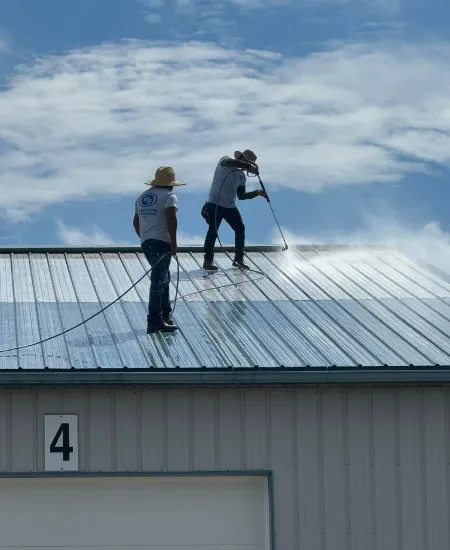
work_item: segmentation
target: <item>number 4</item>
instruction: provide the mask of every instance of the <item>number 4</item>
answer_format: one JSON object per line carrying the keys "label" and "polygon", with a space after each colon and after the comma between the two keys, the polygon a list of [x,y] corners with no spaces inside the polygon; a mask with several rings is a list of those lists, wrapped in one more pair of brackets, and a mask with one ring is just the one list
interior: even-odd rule
{"label": "number 4", "polygon": [[[69,445],[70,441],[69,436],[69,423],[62,423],[59,428],[50,446],[50,453],[63,453],[63,461],[70,461],[70,454],[73,453],[73,447]],[[62,434],[62,446],[57,446],[59,440]]]}

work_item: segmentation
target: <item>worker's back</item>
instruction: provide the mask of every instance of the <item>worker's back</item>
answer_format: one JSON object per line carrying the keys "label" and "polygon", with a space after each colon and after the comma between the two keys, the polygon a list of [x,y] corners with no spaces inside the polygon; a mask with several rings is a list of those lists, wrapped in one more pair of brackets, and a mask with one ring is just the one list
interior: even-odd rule
{"label": "worker's back", "polygon": [[208,202],[219,205],[226,208],[232,208],[236,206],[237,189],[241,185],[246,185],[246,178],[245,174],[242,170],[235,167],[223,166],[222,164],[224,160],[232,160],[226,156],[220,159],[215,170],[209,196]]}

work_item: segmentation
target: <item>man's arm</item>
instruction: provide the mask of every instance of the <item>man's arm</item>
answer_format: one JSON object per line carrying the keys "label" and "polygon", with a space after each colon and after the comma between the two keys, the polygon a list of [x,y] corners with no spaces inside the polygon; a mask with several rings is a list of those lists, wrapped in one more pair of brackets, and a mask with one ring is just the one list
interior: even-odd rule
{"label": "man's arm", "polygon": [[165,209],[166,212],[167,226],[171,242],[171,249],[172,255],[176,256],[177,250],[177,207],[171,206]]}
{"label": "man's arm", "polygon": [[237,190],[237,196],[239,200],[246,200],[255,198],[259,196],[264,196],[262,197],[267,198],[266,194],[261,190],[257,190],[249,192],[246,192],[246,186],[244,185],[240,185]]}
{"label": "man's arm", "polygon": [[138,214],[135,214],[134,217],[133,222],[133,226],[138,237],[140,238],[140,227],[139,218]]}
{"label": "man's arm", "polygon": [[256,174],[258,173],[258,166],[248,161],[244,161],[230,158],[231,157],[226,157],[220,162],[221,166],[233,168],[240,169]]}

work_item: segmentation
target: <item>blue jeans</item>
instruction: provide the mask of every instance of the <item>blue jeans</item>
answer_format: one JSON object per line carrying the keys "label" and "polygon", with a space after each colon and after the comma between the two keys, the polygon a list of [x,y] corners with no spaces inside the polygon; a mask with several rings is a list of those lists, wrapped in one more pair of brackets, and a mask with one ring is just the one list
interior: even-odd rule
{"label": "blue jeans", "polygon": [[207,203],[207,220],[209,226],[204,245],[204,260],[212,263],[214,255],[214,248],[217,237],[217,231],[224,219],[235,233],[235,260],[242,261],[244,257],[245,235],[245,227],[240,213],[237,207],[231,208],[227,208],[211,203]]}
{"label": "blue jeans", "polygon": [[152,239],[148,239],[141,244],[142,249],[152,269],[150,276],[151,280],[147,321],[149,325],[157,325],[169,318],[172,312],[169,289],[170,285],[170,276],[171,248],[170,244],[160,240]]}

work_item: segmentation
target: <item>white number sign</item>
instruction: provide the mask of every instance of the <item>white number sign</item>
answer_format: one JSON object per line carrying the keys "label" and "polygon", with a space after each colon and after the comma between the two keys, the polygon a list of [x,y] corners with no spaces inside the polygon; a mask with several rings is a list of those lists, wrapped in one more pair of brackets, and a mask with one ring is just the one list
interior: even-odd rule
{"label": "white number sign", "polygon": [[45,471],[78,471],[78,428],[77,415],[45,415]]}

